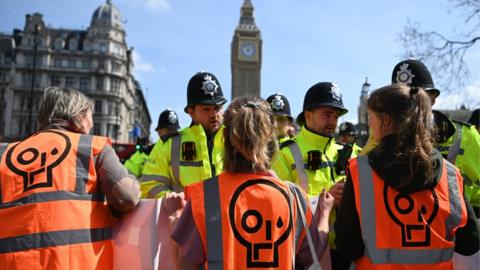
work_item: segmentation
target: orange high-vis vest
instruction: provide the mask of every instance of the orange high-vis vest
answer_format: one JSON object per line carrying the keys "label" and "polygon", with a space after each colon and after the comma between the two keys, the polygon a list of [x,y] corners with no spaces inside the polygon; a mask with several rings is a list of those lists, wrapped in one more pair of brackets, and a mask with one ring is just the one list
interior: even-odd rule
{"label": "orange high-vis vest", "polygon": [[[206,181],[187,186],[186,193],[191,202],[192,212],[196,228],[199,232],[206,256],[205,269],[209,270],[222,269],[244,269],[251,268],[292,269],[293,257],[298,249],[305,234],[298,208],[306,209],[307,225],[311,223],[312,215],[306,199],[300,199],[300,204],[296,203],[292,188],[285,182],[268,176],[252,174],[234,174],[224,172],[218,176]],[[299,195],[305,197],[304,193]]]}
{"label": "orange high-vis vest", "polygon": [[35,134],[23,141],[10,144],[0,150],[0,269],[111,269],[113,264],[113,243],[111,239],[111,229],[113,218],[101,192],[96,173],[94,159],[109,142],[107,138],[51,129]]}
{"label": "orange high-vis vest", "polygon": [[355,261],[356,269],[389,269],[393,270],[402,269],[448,269],[452,269],[452,260],[455,244],[455,233],[458,228],[465,226],[467,219],[467,213],[463,193],[463,181],[457,168],[447,161],[443,159],[441,179],[435,188],[421,191],[410,194],[402,194],[386,184],[369,165],[367,156],[363,156],[350,160],[350,171],[354,189],[356,207],[359,217],[363,239],[365,247],[364,256]]}

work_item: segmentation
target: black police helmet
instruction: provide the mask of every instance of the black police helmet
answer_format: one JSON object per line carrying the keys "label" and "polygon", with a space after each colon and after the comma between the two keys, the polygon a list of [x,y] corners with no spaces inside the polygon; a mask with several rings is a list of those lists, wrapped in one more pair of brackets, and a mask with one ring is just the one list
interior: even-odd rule
{"label": "black police helmet", "polygon": [[434,94],[436,98],[440,95],[440,91],[435,87],[430,73],[427,67],[421,61],[413,59],[408,59],[400,62],[394,67],[391,80],[392,84],[399,83],[406,84],[410,86],[420,87],[427,91]]}
{"label": "black police helmet", "polygon": [[339,125],[339,135],[356,135],[356,129],[354,125],[352,123],[348,122],[344,122]]}
{"label": "black police helmet", "polygon": [[272,95],[268,97],[266,101],[269,103],[274,115],[287,117],[288,118],[292,121],[293,121],[293,117],[291,116],[291,112],[289,102],[286,97],[278,93]]}
{"label": "black police helmet", "polygon": [[475,109],[472,113],[468,121],[469,124],[476,126],[480,126],[480,109]]}
{"label": "black police helmet", "polygon": [[161,128],[167,128],[172,130],[176,130],[180,129],[180,127],[178,117],[176,113],[171,109],[168,108],[162,112],[159,117],[157,126],[155,130],[157,130]]}
{"label": "black police helmet", "polygon": [[224,96],[219,82],[215,75],[211,73],[202,71],[195,74],[189,81],[187,88],[187,105],[184,110],[186,113],[188,107],[194,105],[202,104],[209,105],[224,105],[227,101]]}
{"label": "black police helmet", "polygon": [[340,116],[345,114],[349,111],[344,107],[339,87],[335,83],[329,82],[320,82],[310,87],[305,96],[303,106],[303,112],[297,116],[297,124],[301,125],[305,124],[304,112],[307,110],[313,109],[325,106],[336,108],[340,110]]}

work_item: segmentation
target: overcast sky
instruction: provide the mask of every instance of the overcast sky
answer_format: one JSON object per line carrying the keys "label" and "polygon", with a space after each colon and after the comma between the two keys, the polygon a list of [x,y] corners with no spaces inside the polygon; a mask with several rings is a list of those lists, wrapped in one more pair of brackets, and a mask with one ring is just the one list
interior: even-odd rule
{"label": "overcast sky", "polygon": [[[447,35],[462,28],[463,13],[451,9],[448,0],[361,1],[347,0],[328,1],[324,0],[251,0],[255,9],[254,13],[256,24],[260,28],[263,41],[263,60],[261,74],[261,93],[264,98],[276,92],[286,95],[291,104],[293,114],[297,115],[302,108],[304,95],[310,86],[321,81],[334,81],[340,86],[345,106],[351,111],[340,120],[357,122],[357,109],[361,87],[367,76],[372,90],[389,83],[393,66],[402,59],[403,49],[397,38],[408,20],[419,22],[423,30],[437,30]],[[231,89],[230,46],[235,28],[239,22],[242,0],[112,0],[113,4],[119,9],[124,19],[128,46],[134,47],[135,75],[143,87],[152,119],[152,129],[154,129],[159,113],[168,106],[178,112],[182,127],[189,125],[190,119],[183,111],[186,101],[186,88],[189,78],[199,70],[209,71],[217,75],[225,95],[230,101]],[[38,12],[44,15],[44,21],[53,28],[85,29],[89,26],[93,10],[106,1],[96,0],[2,0],[0,7],[0,32],[11,33],[14,28],[24,29],[25,14]],[[480,50],[477,45],[466,56],[471,73],[464,88],[450,95],[442,94],[435,108],[458,108],[463,102],[480,107]]]}

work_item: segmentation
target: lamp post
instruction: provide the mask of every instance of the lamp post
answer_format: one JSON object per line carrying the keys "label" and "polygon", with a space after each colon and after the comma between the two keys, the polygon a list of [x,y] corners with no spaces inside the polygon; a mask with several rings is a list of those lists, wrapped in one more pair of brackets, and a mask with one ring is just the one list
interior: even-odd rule
{"label": "lamp post", "polygon": [[33,132],[33,126],[34,126],[32,122],[33,111],[34,99],[35,77],[36,71],[36,61],[38,45],[38,37],[40,29],[40,25],[36,24],[34,26],[34,33],[33,31],[34,36],[33,43],[34,47],[33,54],[32,77],[31,81],[30,98],[30,102],[28,120],[28,132],[29,134]]}

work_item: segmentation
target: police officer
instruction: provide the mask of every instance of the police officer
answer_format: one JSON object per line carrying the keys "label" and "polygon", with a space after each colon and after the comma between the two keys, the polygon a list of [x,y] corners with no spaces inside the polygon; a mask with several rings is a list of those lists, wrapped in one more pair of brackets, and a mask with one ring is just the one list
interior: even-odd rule
{"label": "police officer", "polygon": [[276,124],[276,135],[279,143],[282,143],[290,139],[291,135],[295,134],[295,128],[293,118],[291,114],[289,102],[285,96],[278,93],[270,96],[266,100],[270,105],[272,109],[274,117]]}
{"label": "police officer", "polygon": [[[432,109],[436,131],[435,146],[441,153],[443,157],[458,167],[464,179],[466,196],[470,201],[478,217],[480,211],[480,168],[479,164],[480,150],[480,136],[475,127],[469,124],[451,119],[439,111]],[[420,61],[413,59],[408,59],[398,63],[394,68],[392,74],[392,83],[403,83],[412,86],[417,86],[426,90],[429,96],[433,106],[436,98],[440,95],[440,91],[435,87],[430,73],[426,66]]]}
{"label": "police officer", "polygon": [[[330,82],[321,82],[310,87],[305,96],[303,106],[303,111],[297,118],[297,123],[304,123],[301,128],[299,134],[292,140],[282,143],[280,151],[272,167],[280,179],[292,181],[300,185],[312,198],[321,193],[323,189],[328,190],[333,196],[335,200],[335,205],[338,206],[340,202],[343,189],[343,181],[344,176],[338,174],[335,167],[343,146],[336,143],[333,136],[338,122],[338,118],[348,112],[343,103],[339,87],[335,84]],[[349,262],[344,260],[337,252],[331,249],[332,259],[332,264],[334,269],[348,269]],[[332,233],[329,242],[333,245],[334,236]],[[348,160],[349,156],[342,160]],[[334,215],[330,217],[334,220]]]}
{"label": "police officer", "polygon": [[146,138],[138,138],[135,147],[135,151],[126,161],[124,165],[131,174],[138,178],[142,175],[143,167],[145,163],[152,148],[149,145],[149,139],[145,137]]}
{"label": "police officer", "polygon": [[219,174],[223,169],[223,130],[222,126],[223,118],[223,105],[227,101],[224,96],[219,82],[214,74],[202,71],[195,74],[190,80],[187,87],[187,105],[184,110],[193,119],[190,126],[179,131],[178,135],[170,137],[163,143],[157,143],[154,147],[145,166],[141,180],[142,198],[158,198],[171,191],[182,192],[184,186],[207,179]]}
{"label": "police officer", "polygon": [[362,148],[355,143],[356,137],[356,129],[354,125],[350,122],[344,122],[339,125],[339,130],[338,141],[343,144],[348,144],[352,146],[354,154],[358,156],[358,155],[362,150]]}
{"label": "police officer", "polygon": [[169,108],[167,108],[161,113],[159,117],[157,126],[155,130],[157,133],[160,139],[164,142],[170,137],[171,137],[175,136],[180,128],[178,117],[175,111]]}

